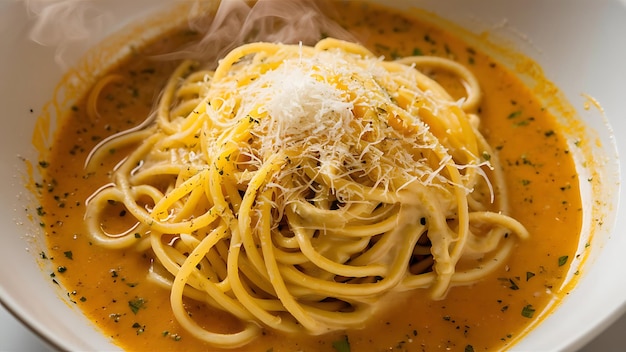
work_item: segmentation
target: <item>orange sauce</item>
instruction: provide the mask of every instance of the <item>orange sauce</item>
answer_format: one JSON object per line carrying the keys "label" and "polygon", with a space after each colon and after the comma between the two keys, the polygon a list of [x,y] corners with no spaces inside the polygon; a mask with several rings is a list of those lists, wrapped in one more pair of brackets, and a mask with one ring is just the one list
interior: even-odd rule
{"label": "orange sauce", "polygon": [[[389,9],[348,1],[337,4],[338,22],[356,34],[374,52],[389,58],[419,54],[450,57],[467,66],[479,79],[484,95],[480,110],[482,131],[499,155],[506,175],[512,215],[530,230],[531,238],[518,244],[509,260],[497,271],[479,283],[469,286],[452,288],[444,300],[432,301],[427,291],[419,290],[390,298],[386,309],[372,318],[367,328],[319,336],[282,336],[269,331],[243,350],[273,351],[320,350],[333,351],[333,342],[347,337],[353,351],[409,350],[413,351],[448,350],[483,351],[510,347],[549,307],[551,303],[566,294],[561,288],[577,249],[582,218],[582,210],[576,170],[562,131],[548,111],[522,82],[499,63],[445,31]],[[107,335],[122,348],[130,350],[213,350],[181,329],[173,317],[169,303],[169,292],[144,279],[152,257],[132,250],[115,251],[103,249],[91,243],[83,222],[85,200],[100,186],[108,182],[108,172],[123,155],[123,150],[112,152],[112,158],[94,173],[87,174],[82,168],[87,154],[103,138],[136,125],[148,115],[165,81],[177,63],[149,59],[150,53],[165,52],[193,38],[184,30],[171,33],[110,70],[123,76],[122,80],[112,82],[103,89],[98,102],[99,118],[92,121],[86,116],[86,99],[81,99],[71,108],[57,133],[48,158],[39,164],[45,166],[44,181],[40,184],[42,225],[46,231],[48,247],[46,255],[56,269],[50,274],[67,292],[67,296]],[[189,313],[205,324],[223,324],[225,330],[238,328],[228,317],[210,310],[201,303],[187,301]],[[123,220],[125,213],[121,208],[119,213],[111,213],[111,218]]]}

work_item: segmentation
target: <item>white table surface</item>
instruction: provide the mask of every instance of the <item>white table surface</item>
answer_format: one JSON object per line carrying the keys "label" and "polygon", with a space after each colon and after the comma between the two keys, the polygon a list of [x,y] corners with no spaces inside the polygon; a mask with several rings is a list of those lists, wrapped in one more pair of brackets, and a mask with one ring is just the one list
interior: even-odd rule
{"label": "white table surface", "polygon": [[[24,326],[0,305],[0,351],[5,352],[50,352],[54,350],[39,339],[37,336]],[[592,352],[601,351],[603,352],[624,351],[626,347],[626,314],[579,352]]]}

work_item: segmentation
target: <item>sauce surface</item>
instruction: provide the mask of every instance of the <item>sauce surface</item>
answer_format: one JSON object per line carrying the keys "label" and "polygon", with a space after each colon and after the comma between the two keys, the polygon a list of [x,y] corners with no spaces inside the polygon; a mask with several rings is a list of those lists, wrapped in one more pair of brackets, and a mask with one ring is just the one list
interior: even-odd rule
{"label": "sauce surface", "polygon": [[[484,94],[479,112],[482,132],[498,153],[505,172],[512,216],[525,225],[532,237],[519,242],[508,262],[479,284],[451,288],[444,301],[432,301],[426,289],[391,296],[386,309],[373,317],[366,329],[310,337],[280,336],[268,331],[260,339],[240,350],[277,351],[308,350],[335,351],[333,344],[348,341],[353,351],[372,350],[449,350],[482,351],[506,348],[540,317],[553,301],[564,295],[560,290],[578,247],[582,210],[576,170],[565,139],[555,119],[521,82],[501,65],[447,32],[401,13],[375,6],[350,1],[337,4],[338,22],[354,33],[375,53],[390,58],[415,55],[434,55],[452,58],[469,68],[478,78]],[[176,322],[171,312],[168,292],[145,279],[151,260],[150,255],[131,251],[113,251],[101,248],[91,243],[82,219],[87,198],[109,179],[108,171],[125,155],[125,150],[111,150],[111,159],[94,173],[85,173],[83,166],[89,151],[107,136],[137,125],[147,117],[176,62],[153,60],[151,54],[165,52],[196,38],[186,29],[165,36],[145,49],[140,49],[110,72],[121,76],[104,87],[98,97],[98,119],[87,116],[86,96],[72,107],[57,134],[48,158],[39,163],[45,166],[45,178],[41,184],[42,204],[40,211],[48,242],[47,258],[53,262],[52,278],[63,285],[69,299],[122,348],[130,350],[206,350],[210,348],[186,333]],[[225,330],[238,328],[226,315],[210,310],[200,302],[187,301],[188,312],[205,324],[221,324]],[[455,94],[461,94],[463,88],[447,77],[433,72],[433,77]],[[125,210],[111,207],[111,227],[117,222],[124,223]]]}

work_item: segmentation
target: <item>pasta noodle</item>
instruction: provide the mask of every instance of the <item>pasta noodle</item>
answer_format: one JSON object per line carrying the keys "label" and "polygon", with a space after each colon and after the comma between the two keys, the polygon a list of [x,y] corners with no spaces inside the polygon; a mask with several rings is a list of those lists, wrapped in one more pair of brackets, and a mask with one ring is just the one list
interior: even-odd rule
{"label": "pasta noodle", "polygon": [[[495,155],[478,130],[480,88],[474,75],[455,61],[430,57],[411,57],[386,62],[358,44],[327,38],[312,46],[262,43],[245,44],[228,53],[214,70],[198,69],[196,62],[183,62],[169,80],[154,114],[144,124],[103,141],[90,153],[85,167],[95,168],[111,146],[138,145],[113,170],[111,183],[103,186],[88,200],[85,220],[92,238],[99,246],[153,251],[156,258],[148,276],[171,291],[170,302],[177,321],[193,335],[217,347],[238,347],[253,341],[265,327],[288,333],[319,334],[363,325],[390,292],[429,288],[433,299],[442,299],[451,286],[472,284],[497,268],[512,250],[516,237],[525,238],[529,235],[522,224],[507,215],[505,184]],[[184,297],[204,302],[243,321],[242,330],[235,333],[205,330],[185,312]],[[118,235],[109,233],[100,225],[108,204],[121,202],[137,223]],[[456,101],[438,83],[419,71],[423,68],[444,70],[458,77],[467,89],[466,97]]]}

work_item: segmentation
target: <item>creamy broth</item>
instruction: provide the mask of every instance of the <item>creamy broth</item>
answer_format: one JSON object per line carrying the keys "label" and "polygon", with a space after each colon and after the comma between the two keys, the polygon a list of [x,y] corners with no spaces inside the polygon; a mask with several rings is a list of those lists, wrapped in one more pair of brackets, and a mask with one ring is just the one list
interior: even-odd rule
{"label": "creamy broth", "polygon": [[[390,296],[385,309],[370,319],[367,328],[319,336],[283,336],[267,330],[263,336],[241,350],[275,351],[310,350],[334,350],[333,343],[348,340],[353,351],[372,350],[452,350],[479,351],[505,348],[514,342],[549,309],[551,303],[566,294],[561,288],[578,246],[582,212],[577,173],[561,128],[531,91],[503,66],[451,34],[398,12],[350,1],[337,4],[338,22],[361,38],[372,51],[389,58],[422,54],[453,58],[467,67],[478,77],[484,96],[479,110],[482,131],[499,155],[505,171],[512,215],[527,227],[532,237],[518,244],[507,263],[476,285],[452,287],[443,301],[432,301],[426,289]],[[58,132],[48,160],[40,161],[45,167],[45,180],[40,184],[42,196],[42,224],[47,232],[48,250],[45,255],[56,269],[50,276],[64,287],[70,300],[122,348],[130,350],[202,350],[213,349],[187,334],[178,324],[170,311],[169,292],[144,279],[151,261],[150,254],[138,255],[134,250],[114,251],[101,248],[90,242],[83,220],[85,200],[99,187],[108,182],[108,172],[125,154],[125,150],[111,150],[111,157],[95,172],[86,174],[83,167],[87,154],[103,138],[136,125],[146,118],[176,62],[153,60],[150,54],[170,51],[183,43],[196,39],[193,33],[183,30],[164,35],[159,41],[139,50],[111,71],[122,76],[104,87],[98,98],[99,119],[90,119],[86,113],[86,98],[75,103]],[[225,331],[236,331],[240,324],[224,313],[217,312],[200,303],[187,300],[187,310],[202,324],[215,324]],[[126,213],[123,207],[110,207],[110,226],[124,222]],[[434,71],[435,78],[453,92],[461,93],[461,87]]]}

